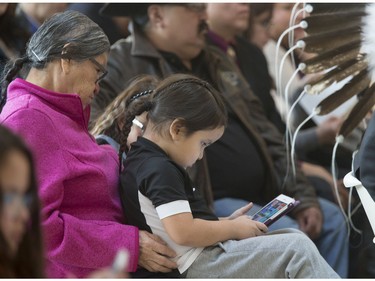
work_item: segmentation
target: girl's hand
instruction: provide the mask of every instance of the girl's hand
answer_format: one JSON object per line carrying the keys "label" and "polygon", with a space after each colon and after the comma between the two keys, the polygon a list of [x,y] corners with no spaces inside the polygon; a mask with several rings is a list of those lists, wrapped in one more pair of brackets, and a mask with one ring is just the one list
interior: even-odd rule
{"label": "girl's hand", "polygon": [[228,217],[226,219],[232,220],[240,216],[244,215],[253,207],[253,203],[251,201],[249,204],[245,205],[245,206],[240,208],[234,212]]}
{"label": "girl's hand", "polygon": [[268,231],[268,229],[266,225],[260,222],[252,220],[249,216],[242,215],[232,220],[233,224],[233,229],[234,235],[233,239],[240,240],[252,237],[260,236],[264,234]]}

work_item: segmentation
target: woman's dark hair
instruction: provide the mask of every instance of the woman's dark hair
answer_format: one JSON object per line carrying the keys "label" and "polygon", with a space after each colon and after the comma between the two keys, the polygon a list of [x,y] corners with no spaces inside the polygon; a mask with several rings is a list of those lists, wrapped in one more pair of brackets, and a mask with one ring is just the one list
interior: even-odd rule
{"label": "woman's dark hair", "polygon": [[27,45],[25,56],[7,64],[3,72],[2,85],[2,90],[0,102],[0,110],[6,102],[6,91],[9,84],[26,63],[29,68],[31,67],[39,69],[43,69],[50,62],[56,59],[62,58],[81,61],[94,57],[109,51],[110,45],[107,37],[103,31],[99,26],[86,16],[76,11],[69,10],[64,12],[56,14],[44,22],[33,35]]}
{"label": "woman's dark hair", "polygon": [[133,108],[138,104],[143,104],[143,99],[148,99],[147,95],[140,95],[139,97],[133,98],[137,94],[144,93],[147,91],[155,89],[157,84],[159,80],[153,76],[147,75],[140,75],[131,80],[129,86],[116,97],[106,108],[104,112],[100,115],[95,123],[91,132],[95,136],[102,134],[106,135],[112,138],[117,142],[120,143],[121,139],[121,134],[123,125],[125,122],[125,115],[129,104],[132,103]]}
{"label": "woman's dark hair", "polygon": [[6,46],[14,51],[18,54],[21,55],[24,51],[25,46],[31,35],[27,30],[18,25],[19,20],[16,16],[16,10],[18,3],[9,3],[7,8],[4,14],[0,18],[0,37]]}
{"label": "woman's dark hair", "polygon": [[[0,231],[0,277],[25,278],[39,278],[44,277],[43,251],[42,242],[42,235],[40,225],[40,209],[37,191],[37,187],[34,168],[33,159],[31,152],[20,138],[8,129],[0,125],[0,170],[6,165],[9,155],[13,152],[18,152],[25,156],[30,166],[30,172],[29,187],[27,191],[32,197],[33,199],[30,209],[30,223],[28,224],[28,228],[19,247],[18,251],[15,257],[9,256],[9,249],[1,230]],[[0,216],[2,213],[3,192],[0,187]]]}
{"label": "woman's dark hair", "polygon": [[166,128],[173,120],[177,119],[181,120],[182,125],[186,128],[186,135],[188,136],[197,131],[212,129],[227,125],[227,117],[226,108],[220,94],[208,83],[192,75],[180,74],[174,74],[160,82],[151,95],[134,105],[134,107],[131,102],[127,108],[125,119],[125,123],[122,132],[122,138],[120,144],[120,155],[128,150],[126,145],[128,135],[129,135],[134,117],[148,111],[147,120],[153,124],[155,131],[162,135],[166,133]]}
{"label": "woman's dark hair", "polygon": [[250,10],[249,25],[247,31],[245,31],[245,37],[249,39],[250,38],[252,38],[253,34],[253,27],[255,18],[261,15],[266,12],[269,12],[269,17],[265,20],[269,22],[271,20],[274,4],[272,3],[250,3]]}
{"label": "woman's dark hair", "polygon": [[253,16],[258,16],[264,13],[265,12],[271,12],[272,15],[272,13],[274,4],[272,3],[250,3],[250,8],[252,17]]}

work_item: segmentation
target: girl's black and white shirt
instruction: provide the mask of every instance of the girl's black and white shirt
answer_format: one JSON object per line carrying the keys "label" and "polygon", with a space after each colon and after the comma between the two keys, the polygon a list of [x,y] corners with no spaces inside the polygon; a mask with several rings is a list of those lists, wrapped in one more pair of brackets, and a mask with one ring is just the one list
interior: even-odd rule
{"label": "girl's black and white shirt", "polygon": [[203,249],[178,245],[168,235],[161,221],[164,218],[181,213],[190,212],[194,218],[199,218],[207,220],[219,220],[207,206],[199,191],[195,188],[185,169],[173,162],[161,148],[154,143],[144,138],[139,137],[137,142],[133,143],[131,148],[124,163],[124,169],[121,175],[121,182],[120,193],[125,215],[127,219],[127,223],[138,226],[140,230],[145,230],[153,233],[161,237],[177,254],[176,260],[180,274],[186,271]]}

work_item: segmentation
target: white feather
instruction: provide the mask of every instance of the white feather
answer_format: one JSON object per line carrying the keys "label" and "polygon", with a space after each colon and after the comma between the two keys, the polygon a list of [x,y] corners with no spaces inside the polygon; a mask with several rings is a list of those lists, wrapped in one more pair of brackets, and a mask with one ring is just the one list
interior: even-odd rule
{"label": "white feather", "polygon": [[363,23],[362,34],[363,38],[362,45],[362,51],[367,55],[370,74],[372,81],[374,81],[375,75],[375,3],[372,3],[367,5],[366,10],[367,15],[363,18]]}

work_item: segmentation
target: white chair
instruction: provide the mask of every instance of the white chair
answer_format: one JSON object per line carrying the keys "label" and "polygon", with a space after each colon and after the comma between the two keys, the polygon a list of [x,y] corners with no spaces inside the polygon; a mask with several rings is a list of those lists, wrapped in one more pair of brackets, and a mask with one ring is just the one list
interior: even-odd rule
{"label": "white chair", "polygon": [[348,172],[350,173],[346,174],[343,180],[344,185],[348,188],[353,187],[357,188],[356,189],[369,221],[371,226],[374,233],[374,237],[373,241],[375,244],[375,203],[371,196],[367,190],[358,179],[354,176],[352,172]]}

